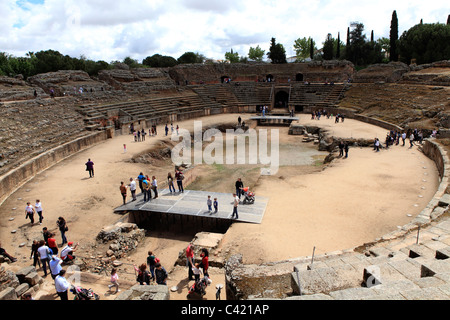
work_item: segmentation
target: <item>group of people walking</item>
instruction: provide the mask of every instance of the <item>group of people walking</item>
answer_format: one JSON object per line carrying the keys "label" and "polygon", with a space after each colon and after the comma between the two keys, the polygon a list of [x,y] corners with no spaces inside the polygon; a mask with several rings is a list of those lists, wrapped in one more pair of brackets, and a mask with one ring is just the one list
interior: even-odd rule
{"label": "group of people walking", "polygon": [[[390,146],[396,145],[400,145],[400,141],[402,142],[402,146],[406,146],[406,140],[409,140],[409,148],[413,147],[415,142],[421,144],[423,143],[424,135],[422,130],[415,129],[411,130],[411,129],[406,132],[405,131],[401,132],[400,131],[392,130],[387,133],[384,143],[384,147],[388,150]],[[373,148],[374,151],[379,152],[383,146],[379,139],[375,137]]]}
{"label": "group of people walking", "polygon": [[[137,178],[130,178],[129,184],[127,185],[122,181],[120,184],[119,189],[122,196],[123,204],[126,204],[128,189],[130,189],[132,201],[136,201],[137,199],[136,190],[138,185],[141,192],[144,196],[144,202],[150,201],[154,199],[158,198],[158,182],[155,176],[150,177],[140,172]],[[170,193],[174,193],[176,192],[174,183],[177,182],[178,192],[183,193],[184,191],[183,185],[184,175],[181,170],[177,169],[175,172],[174,177],[170,171],[167,176],[167,184],[169,188]]]}

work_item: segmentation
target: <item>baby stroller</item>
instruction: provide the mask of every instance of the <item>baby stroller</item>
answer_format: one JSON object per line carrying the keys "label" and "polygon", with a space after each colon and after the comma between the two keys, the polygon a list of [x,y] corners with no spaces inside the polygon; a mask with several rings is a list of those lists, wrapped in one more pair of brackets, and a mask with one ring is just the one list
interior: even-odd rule
{"label": "baby stroller", "polygon": [[190,288],[187,297],[188,299],[194,296],[200,297],[200,298],[204,296],[206,293],[206,289],[208,285],[212,283],[212,279],[211,281],[206,275],[203,279],[196,281]]}
{"label": "baby stroller", "polygon": [[249,203],[250,204],[254,204],[255,200],[255,195],[254,193],[249,191],[249,187],[247,187],[242,189],[242,193],[244,197],[243,204]]}
{"label": "baby stroller", "polygon": [[99,300],[100,298],[98,294],[94,293],[92,289],[86,289],[79,287],[72,286],[72,287],[70,290],[75,296],[74,300]]}

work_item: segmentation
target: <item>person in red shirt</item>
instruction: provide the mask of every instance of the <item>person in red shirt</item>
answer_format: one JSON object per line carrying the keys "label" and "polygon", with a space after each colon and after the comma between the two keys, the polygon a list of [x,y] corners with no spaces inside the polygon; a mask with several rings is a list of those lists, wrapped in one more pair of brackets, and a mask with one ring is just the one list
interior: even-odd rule
{"label": "person in red shirt", "polygon": [[200,256],[202,257],[202,261],[201,264],[203,269],[203,273],[205,276],[209,278],[208,267],[209,269],[209,254],[207,249],[202,247]]}
{"label": "person in red shirt", "polygon": [[186,254],[188,271],[188,279],[190,280],[194,280],[194,274],[192,268],[193,268],[194,252],[194,246],[191,244],[190,243],[186,250]]}
{"label": "person in red shirt", "polygon": [[47,243],[48,247],[52,250],[54,255],[57,255],[58,253],[58,249],[57,245],[56,240],[54,237],[54,236],[53,232],[47,240]]}

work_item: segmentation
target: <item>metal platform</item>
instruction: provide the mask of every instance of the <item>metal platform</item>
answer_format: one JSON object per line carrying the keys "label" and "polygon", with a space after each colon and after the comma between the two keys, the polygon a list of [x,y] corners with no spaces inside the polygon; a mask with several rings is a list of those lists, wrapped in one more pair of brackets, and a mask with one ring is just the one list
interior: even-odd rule
{"label": "metal platform", "polygon": [[[230,220],[233,212],[233,196],[229,193],[218,193],[203,191],[186,190],[182,193],[176,192],[171,194],[167,188],[158,192],[158,198],[147,202],[143,201],[143,194],[139,194],[136,201],[131,201],[113,210],[116,212],[135,212],[162,213],[170,215],[192,216],[206,218],[215,219]],[[241,202],[238,208],[238,219],[233,219],[233,221],[261,224],[268,202],[268,198],[260,197],[256,196],[256,200],[254,204],[244,204]],[[209,194],[212,200],[217,199],[219,204],[217,213],[209,213],[207,205],[207,198]]]}
{"label": "metal platform", "polygon": [[299,121],[299,117],[281,116],[272,116],[266,115],[268,116],[254,116],[249,119],[257,121],[258,125],[277,125],[275,124],[282,125],[289,125],[293,122],[295,121]]}

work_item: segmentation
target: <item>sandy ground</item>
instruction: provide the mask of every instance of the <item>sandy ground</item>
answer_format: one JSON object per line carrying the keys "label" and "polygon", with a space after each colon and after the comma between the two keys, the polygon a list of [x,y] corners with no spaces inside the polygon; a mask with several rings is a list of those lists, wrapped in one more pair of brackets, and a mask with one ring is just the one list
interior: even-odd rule
{"label": "sandy ground", "polygon": [[[317,254],[350,248],[369,242],[411,221],[428,203],[435,194],[439,182],[435,164],[416,148],[396,146],[376,153],[369,148],[350,148],[349,158],[336,160],[324,170],[305,170],[300,167],[281,167],[276,176],[266,176],[259,179],[254,190],[257,195],[271,197],[262,225],[240,223],[233,224],[225,235],[221,245],[224,251],[243,253],[244,263],[256,263],[283,260],[311,254],[315,246]],[[132,156],[149,148],[163,138],[163,126],[159,126],[157,138],[147,137],[146,142],[135,143],[130,135],[119,136],[94,146],[71,157],[32,179],[6,200],[0,208],[0,239],[4,248],[11,254],[19,258],[18,262],[8,265],[9,269],[16,270],[31,264],[29,244],[36,238],[40,239],[42,227],[46,226],[56,232],[56,240],[60,241],[55,222],[59,216],[65,216],[70,229],[67,234],[68,240],[78,242],[82,245],[93,241],[102,227],[113,224],[121,217],[113,213],[113,209],[121,204],[119,189],[120,181],[128,181],[130,177],[136,177],[142,170],[145,174],[156,175],[162,182],[167,173],[167,168],[128,162]],[[185,299],[188,290],[187,269],[182,267],[173,267],[180,251],[184,249],[195,234],[169,234],[162,232],[154,232],[147,237],[145,243],[126,259],[122,278],[134,279],[132,264],[144,263],[149,249],[154,251],[170,274],[169,287],[178,286],[178,290],[171,293],[171,299]],[[379,138],[383,141],[387,130],[348,119],[343,123],[335,124],[333,119],[310,120],[310,115],[300,115],[300,123],[324,126],[333,136],[348,138]],[[43,224],[31,226],[24,213],[27,200],[33,203],[37,199],[41,199],[45,218]],[[238,115],[217,115],[201,119],[204,126],[220,123],[236,121]],[[88,284],[105,299],[115,299],[107,293],[106,284]],[[89,157],[95,164],[95,178],[90,179],[84,165]],[[212,271],[213,286],[224,281],[222,269]],[[54,299],[51,281],[39,296],[45,299]],[[193,121],[178,122],[181,128],[193,130]],[[215,300],[215,288],[210,288],[205,299]],[[280,144],[290,142],[292,136],[280,135]],[[127,144],[127,153],[123,152],[123,144]],[[244,121],[251,116],[243,115]]]}

